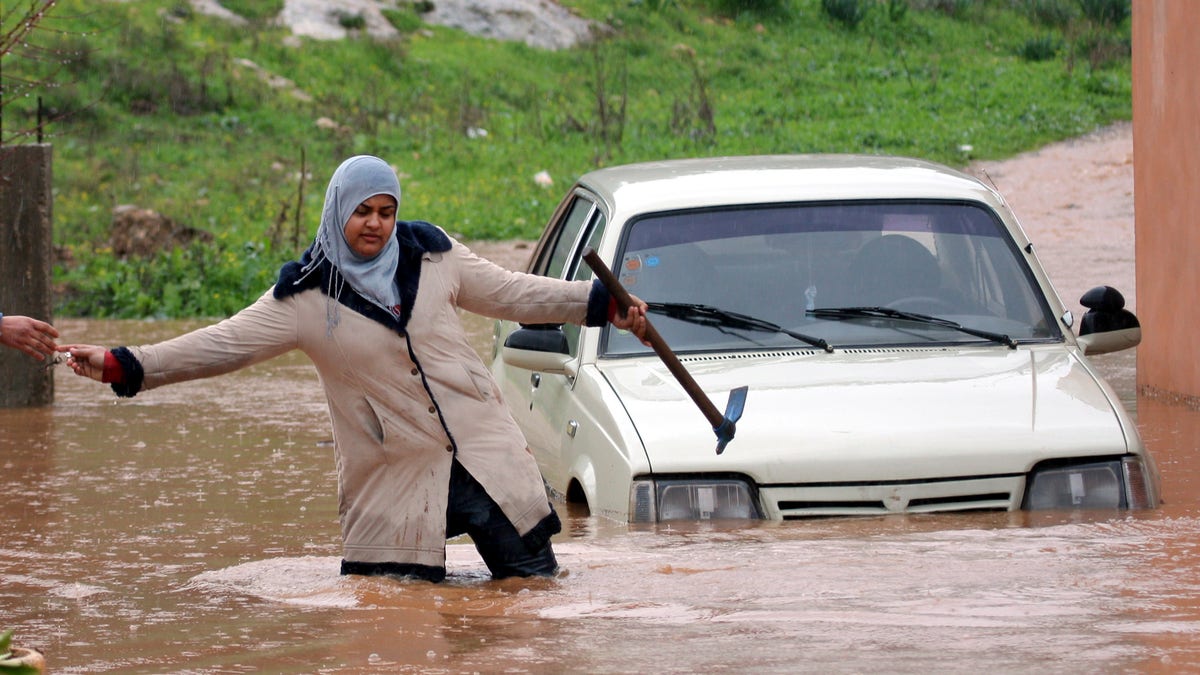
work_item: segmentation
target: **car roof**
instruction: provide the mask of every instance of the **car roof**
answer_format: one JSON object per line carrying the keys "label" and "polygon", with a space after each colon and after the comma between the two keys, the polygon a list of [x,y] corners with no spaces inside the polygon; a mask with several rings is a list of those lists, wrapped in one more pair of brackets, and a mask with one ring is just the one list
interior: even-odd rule
{"label": "car roof", "polygon": [[835,155],[766,155],[664,160],[603,168],[583,175],[576,183],[592,192],[607,205],[610,217],[616,222],[640,213],[743,204],[860,199],[938,199],[979,201],[995,207],[1005,207],[1002,197],[994,190],[972,176],[936,163],[904,157],[839,154]]}

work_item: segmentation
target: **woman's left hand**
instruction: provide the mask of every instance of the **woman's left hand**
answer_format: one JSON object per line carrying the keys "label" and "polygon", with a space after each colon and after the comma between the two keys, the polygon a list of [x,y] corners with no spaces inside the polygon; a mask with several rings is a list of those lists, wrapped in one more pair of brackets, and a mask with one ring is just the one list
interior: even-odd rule
{"label": "woman's left hand", "polygon": [[58,346],[59,351],[68,353],[67,365],[78,375],[102,382],[105,358],[106,348],[100,346],[90,345],[73,344]]}

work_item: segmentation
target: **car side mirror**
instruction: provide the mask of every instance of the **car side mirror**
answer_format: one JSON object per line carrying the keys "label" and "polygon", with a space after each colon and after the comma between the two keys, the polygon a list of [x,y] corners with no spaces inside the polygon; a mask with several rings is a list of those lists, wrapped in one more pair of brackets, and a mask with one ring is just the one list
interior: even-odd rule
{"label": "car side mirror", "polygon": [[559,325],[526,325],[513,332],[505,339],[501,354],[503,361],[508,365],[528,370],[553,374],[567,374],[567,364],[573,361],[566,336]]}
{"label": "car side mirror", "polygon": [[1083,315],[1080,324],[1078,342],[1082,347],[1086,355],[1104,354],[1134,347],[1140,343],[1141,337],[1140,323],[1133,313],[1125,309],[1125,299],[1120,292],[1109,286],[1099,286],[1089,290],[1081,297],[1080,303],[1089,310]]}

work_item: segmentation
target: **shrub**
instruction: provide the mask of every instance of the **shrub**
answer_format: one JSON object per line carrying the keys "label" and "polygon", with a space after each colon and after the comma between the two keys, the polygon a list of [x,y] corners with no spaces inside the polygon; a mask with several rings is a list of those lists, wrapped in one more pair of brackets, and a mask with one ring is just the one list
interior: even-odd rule
{"label": "shrub", "polygon": [[270,19],[278,15],[284,6],[284,0],[218,0],[218,4],[232,12],[250,21],[256,21]]}
{"label": "shrub", "polygon": [[[630,6],[641,6],[653,12],[657,12],[664,11],[671,8],[678,8],[677,0],[630,0]],[[737,8],[733,7],[731,11],[736,12]],[[725,3],[729,5],[734,3]]]}
{"label": "shrub", "polygon": [[1117,26],[1130,16],[1131,9],[1130,0],[1079,0],[1079,4],[1084,16],[1096,23],[1106,26]]}
{"label": "shrub", "polygon": [[212,317],[229,316],[249,304],[272,284],[281,264],[298,256],[273,250],[269,244],[257,242],[234,243],[226,241],[208,243],[196,241],[185,247],[177,247],[146,258],[116,259],[105,249],[73,252],[74,262],[70,270],[60,270],[59,310],[68,315],[106,318],[173,318],[193,316]]}
{"label": "shrub", "polygon": [[1024,10],[1027,16],[1035,23],[1060,29],[1065,28],[1075,19],[1078,14],[1076,7],[1068,0],[1024,0]]}
{"label": "shrub", "polygon": [[405,9],[382,9],[381,12],[387,21],[398,31],[402,33],[411,33],[416,31],[423,27],[424,23],[415,5]]}
{"label": "shrub", "polygon": [[886,0],[886,14],[891,22],[897,23],[903,20],[909,9],[909,0]]}
{"label": "shrub", "polygon": [[1026,61],[1036,62],[1049,60],[1056,57],[1061,47],[1061,42],[1058,38],[1049,35],[1027,40],[1017,51],[1018,55]]}
{"label": "shrub", "polygon": [[[784,6],[784,0],[716,0],[716,10],[722,14],[735,17],[745,13],[765,15],[776,15],[782,13]],[[670,6],[668,0],[650,0],[646,4],[651,10],[660,11]]]}
{"label": "shrub", "polygon": [[856,28],[866,17],[869,5],[862,0],[822,0],[821,5],[822,9],[826,15],[851,29]]}
{"label": "shrub", "polygon": [[162,108],[178,115],[192,115],[221,111],[229,104],[232,93],[226,80],[225,86],[216,86],[206,76],[197,82],[174,63],[166,69],[156,64],[115,62],[111,66],[110,89],[108,93],[110,100],[122,102],[131,113],[138,114],[153,114]]}
{"label": "shrub", "polygon": [[1128,59],[1131,54],[1131,44],[1127,39],[1117,36],[1098,33],[1089,33],[1081,38],[1076,45],[1076,51],[1087,59],[1090,67],[1094,70],[1101,69]]}
{"label": "shrub", "polygon": [[11,645],[13,633],[11,629],[0,633],[0,673],[7,675],[37,675],[42,672],[42,669],[23,661],[18,655],[14,655],[14,651]]}
{"label": "shrub", "polygon": [[339,12],[335,15],[340,26],[348,30],[363,30],[366,26],[366,18],[360,13]]}
{"label": "shrub", "polygon": [[934,10],[951,17],[955,18],[959,18],[975,5],[974,0],[923,0],[918,5],[919,8]]}

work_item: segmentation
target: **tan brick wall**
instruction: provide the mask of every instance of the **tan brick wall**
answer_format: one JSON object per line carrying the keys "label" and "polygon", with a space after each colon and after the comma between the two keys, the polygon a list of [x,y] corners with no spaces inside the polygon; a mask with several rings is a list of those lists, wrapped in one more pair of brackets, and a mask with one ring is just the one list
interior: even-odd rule
{"label": "tan brick wall", "polygon": [[1200,404],[1200,307],[1196,301],[1200,293],[1200,38],[1200,2],[1189,0],[1134,0],[1132,6],[1133,72],[1134,174],[1137,313],[1143,327],[1143,340],[1137,351],[1137,379],[1139,391],[1177,396]]}

